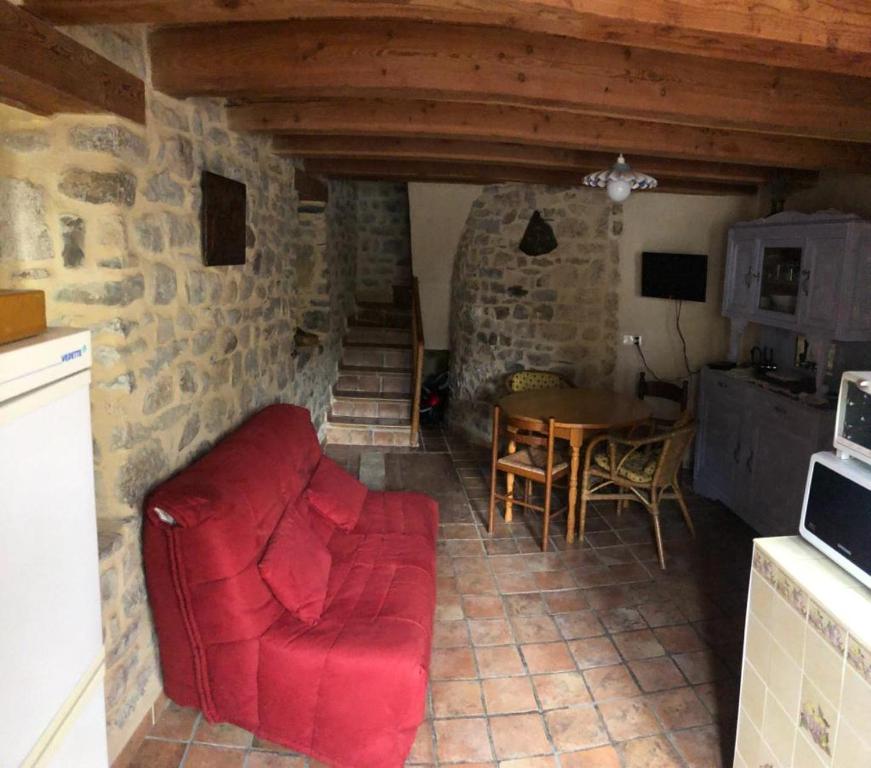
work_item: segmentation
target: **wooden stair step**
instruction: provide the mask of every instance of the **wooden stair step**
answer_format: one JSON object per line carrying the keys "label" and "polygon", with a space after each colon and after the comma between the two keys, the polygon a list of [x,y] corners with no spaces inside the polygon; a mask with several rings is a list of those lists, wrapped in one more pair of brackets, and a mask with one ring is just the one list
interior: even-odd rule
{"label": "wooden stair step", "polygon": [[367,391],[345,390],[334,387],[333,392],[334,397],[343,399],[356,400],[373,400],[387,402],[391,402],[406,403],[411,401],[411,393],[399,393],[372,391]]}
{"label": "wooden stair step", "polygon": [[331,409],[328,414],[328,423],[338,425],[356,427],[389,427],[410,428],[411,422],[410,418],[365,417],[345,416],[334,415]]}
{"label": "wooden stair step", "polygon": [[392,375],[396,376],[403,375],[410,376],[412,373],[412,367],[388,367],[364,365],[352,365],[340,363],[339,368],[339,372],[360,374],[371,373],[382,375]]}

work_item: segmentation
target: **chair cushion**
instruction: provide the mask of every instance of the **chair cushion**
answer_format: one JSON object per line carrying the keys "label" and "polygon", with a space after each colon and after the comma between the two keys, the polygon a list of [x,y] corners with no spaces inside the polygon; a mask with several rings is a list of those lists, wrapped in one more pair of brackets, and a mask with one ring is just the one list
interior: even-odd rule
{"label": "chair cushion", "polygon": [[[637,483],[648,483],[652,481],[659,457],[659,449],[654,448],[650,449],[643,449],[635,451],[618,470],[618,476]],[[611,470],[609,454],[607,448],[603,447],[594,454],[595,465],[608,472]],[[616,459],[618,464],[629,449],[624,446],[618,446],[616,453]]]}
{"label": "chair cushion", "polygon": [[510,390],[515,392],[546,389],[561,388],[568,388],[568,384],[557,374],[543,371],[519,371],[511,375],[508,385]]}
{"label": "chair cushion", "polygon": [[[514,453],[501,457],[497,463],[498,469],[521,469],[539,473],[544,476],[546,468],[547,453],[545,449],[533,446],[519,449]],[[558,473],[568,468],[568,463],[560,453],[555,451],[553,462],[553,472]]]}
{"label": "chair cushion", "polygon": [[309,525],[307,504],[304,515],[298,505],[288,508],[270,539],[263,557],[258,565],[260,573],[275,596],[284,607],[308,625],[315,625],[320,618],[325,604],[332,560],[329,550]]}
{"label": "chair cushion", "polygon": [[350,531],[356,526],[365,502],[368,491],[367,487],[327,456],[323,456],[320,461],[305,493],[306,497],[313,509],[342,530]]}

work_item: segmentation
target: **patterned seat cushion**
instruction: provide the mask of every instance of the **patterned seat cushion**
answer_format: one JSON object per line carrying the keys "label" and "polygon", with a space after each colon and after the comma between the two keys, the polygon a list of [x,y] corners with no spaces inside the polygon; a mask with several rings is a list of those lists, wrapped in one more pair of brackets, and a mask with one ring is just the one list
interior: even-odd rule
{"label": "patterned seat cushion", "polygon": [[[547,455],[546,450],[538,447],[531,446],[519,450],[514,453],[501,457],[497,463],[498,468],[502,470],[520,469],[537,472],[544,476],[545,472]],[[553,472],[558,473],[568,468],[568,463],[560,453],[555,451],[554,455]]]}
{"label": "patterned seat cushion", "polygon": [[[618,476],[637,483],[650,483],[654,476],[659,456],[659,450],[636,450],[618,470]],[[598,467],[607,472],[611,470],[609,454],[607,448],[603,446],[594,455],[594,462]],[[618,464],[629,449],[621,446],[616,449],[616,459]]]}
{"label": "patterned seat cushion", "polygon": [[508,388],[514,392],[559,388],[567,388],[568,384],[557,374],[548,372],[538,371],[520,371],[510,376],[508,382]]}

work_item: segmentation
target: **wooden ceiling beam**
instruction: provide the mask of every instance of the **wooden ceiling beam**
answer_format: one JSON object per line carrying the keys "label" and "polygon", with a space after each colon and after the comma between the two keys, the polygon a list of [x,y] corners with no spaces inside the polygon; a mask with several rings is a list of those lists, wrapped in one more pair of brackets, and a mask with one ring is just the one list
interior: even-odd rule
{"label": "wooden ceiling beam", "polygon": [[[523,168],[554,169],[581,175],[610,166],[616,161],[613,154],[504,143],[490,143],[459,140],[403,139],[376,137],[307,135],[275,137],[273,148],[277,154],[303,159],[354,160],[406,160],[481,164]],[[770,180],[775,170],[752,166],[639,156],[630,156],[632,166],[657,178],[700,179],[752,184],[760,184]],[[801,178],[816,178],[815,172],[797,172]]]}
{"label": "wooden ceiling beam", "polygon": [[612,0],[428,0],[246,0],[242,2],[219,2],[208,0],[24,0],[28,8],[57,24],[115,24],[122,23],[185,24],[325,18],[405,20],[490,25],[587,40],[803,69],[871,76],[871,8],[865,0],[840,0],[835,4],[821,0],[806,0],[800,4],[780,1],[763,3],[752,0],[636,0],[630,3],[617,3]]}
{"label": "wooden ceiling beam", "polygon": [[55,30],[51,25],[5,0],[0,0],[0,101],[40,115],[60,113],[113,113],[140,123],[145,122],[145,99],[142,81],[79,43]]}
{"label": "wooden ceiling beam", "polygon": [[[511,182],[566,187],[580,187],[581,179],[578,174],[554,169],[541,169],[483,164],[401,160],[397,161],[340,159],[336,160],[309,160],[305,162],[306,173],[332,178],[342,178],[364,180],[391,180],[409,182],[446,182],[476,184],[489,184]],[[658,190],[664,192],[698,194],[756,194],[758,187],[754,184],[690,179],[684,180],[663,180]]]}
{"label": "wooden ceiling beam", "polygon": [[448,100],[543,106],[616,117],[854,141],[871,141],[871,80],[782,69],[573,40],[486,27],[416,23],[302,21],[161,28],[151,35],[153,82],[158,89],[177,97],[193,96],[330,98],[369,97],[434,98]]}
{"label": "wooden ceiling beam", "polygon": [[871,145],[685,126],[604,117],[541,109],[498,105],[432,101],[356,100],[352,99],[240,104],[229,108],[230,121],[237,130],[293,135],[352,135],[358,137],[413,139],[449,139],[491,143],[508,142],[531,146],[598,151],[650,156],[790,168],[871,171]]}

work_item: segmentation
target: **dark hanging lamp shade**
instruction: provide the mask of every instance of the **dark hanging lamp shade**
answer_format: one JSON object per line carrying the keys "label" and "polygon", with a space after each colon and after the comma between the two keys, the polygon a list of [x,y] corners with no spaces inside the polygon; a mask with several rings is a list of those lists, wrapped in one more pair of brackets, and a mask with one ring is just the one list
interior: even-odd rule
{"label": "dark hanging lamp shade", "polygon": [[532,215],[519,245],[520,250],[524,253],[531,256],[543,255],[551,252],[557,247],[558,243],[552,228],[543,218],[537,209]]}

